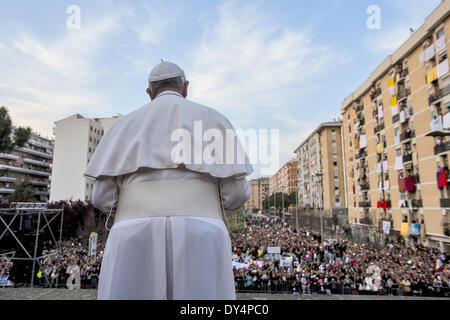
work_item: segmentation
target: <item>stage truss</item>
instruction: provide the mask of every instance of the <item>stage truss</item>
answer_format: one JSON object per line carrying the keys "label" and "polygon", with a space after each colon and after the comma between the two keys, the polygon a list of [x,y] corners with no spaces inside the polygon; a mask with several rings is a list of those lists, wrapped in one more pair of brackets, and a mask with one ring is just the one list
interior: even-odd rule
{"label": "stage truss", "polygon": [[[0,208],[0,249],[1,247],[1,241],[8,232],[16,241],[27,257],[25,258],[17,257],[13,256],[10,260],[20,260],[33,261],[31,278],[30,282],[30,286],[33,286],[36,267],[36,262],[39,266],[39,268],[44,276],[49,287],[52,287],[48,277],[39,260],[55,254],[48,254],[37,257],[37,253],[40,233],[44,231],[48,227],[52,240],[57,249],[57,267],[59,268],[61,261],[61,246],[62,232],[64,213],[64,207],[60,209],[48,209],[47,203],[18,202],[10,203],[10,208]],[[34,253],[28,251],[14,233],[12,229],[13,224],[16,219],[20,219],[18,231],[22,230],[24,216],[31,216],[37,216],[37,226],[35,229]],[[58,242],[50,226],[50,224],[59,217],[60,218],[59,233]],[[58,287],[58,276],[56,279],[56,287]]]}

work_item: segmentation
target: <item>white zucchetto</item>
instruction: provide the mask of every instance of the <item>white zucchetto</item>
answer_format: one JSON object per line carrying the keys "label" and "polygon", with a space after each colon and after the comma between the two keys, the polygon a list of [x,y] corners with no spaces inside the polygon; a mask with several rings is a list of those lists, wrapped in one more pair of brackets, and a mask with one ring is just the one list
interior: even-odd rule
{"label": "white zucchetto", "polygon": [[174,63],[165,61],[161,61],[161,63],[160,63],[153,68],[151,72],[149,77],[148,82],[152,82],[159,81],[172,78],[184,76],[185,78],[185,74],[184,72],[179,66]]}

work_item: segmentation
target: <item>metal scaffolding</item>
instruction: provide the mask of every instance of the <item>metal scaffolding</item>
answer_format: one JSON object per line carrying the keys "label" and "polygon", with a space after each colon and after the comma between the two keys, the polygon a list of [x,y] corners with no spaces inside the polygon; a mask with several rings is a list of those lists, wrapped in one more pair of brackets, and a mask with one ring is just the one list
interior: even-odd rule
{"label": "metal scaffolding", "polygon": [[[54,243],[57,249],[57,265],[60,266],[61,260],[61,246],[62,232],[64,213],[64,207],[60,209],[47,209],[47,203],[15,202],[10,204],[10,208],[0,208],[0,249],[1,247],[1,241],[8,232],[13,237],[26,256],[26,258],[13,256],[10,260],[14,260],[33,261],[31,278],[30,282],[30,286],[33,286],[36,266],[37,262],[41,271],[43,269],[39,260],[50,255],[37,256],[39,239],[39,235],[48,227],[49,232]],[[35,229],[35,237],[33,253],[29,252],[17,236],[14,231],[22,231],[23,227],[23,220],[24,216],[37,216],[37,225]],[[50,226],[50,224],[58,218],[60,216],[59,235],[59,240],[57,241],[53,232]],[[44,271],[43,273],[48,285],[51,286],[48,276]],[[14,228],[17,224],[14,224],[15,221],[19,222],[18,227]],[[58,286],[58,278],[56,278],[56,286]],[[16,251],[21,251],[18,247]]]}

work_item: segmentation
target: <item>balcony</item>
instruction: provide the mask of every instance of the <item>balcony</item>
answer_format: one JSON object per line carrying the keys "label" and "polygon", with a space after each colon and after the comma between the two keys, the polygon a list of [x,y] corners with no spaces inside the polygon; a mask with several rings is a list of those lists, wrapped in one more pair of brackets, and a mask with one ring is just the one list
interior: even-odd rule
{"label": "balcony", "polygon": [[443,97],[449,94],[450,94],[450,85],[448,85],[441,89],[439,89],[434,93],[430,95],[429,96],[429,103],[430,105],[436,102]]}
{"label": "balcony", "polygon": [[409,132],[405,132],[400,135],[400,141],[403,142],[406,140],[413,139],[411,138],[415,137],[415,131],[413,130]]}
{"label": "balcony", "polygon": [[412,153],[404,155],[403,156],[403,163],[407,162],[411,162],[412,160]]}
{"label": "balcony", "polygon": [[382,123],[374,127],[374,134],[375,134],[384,129],[385,127],[384,123]]}
{"label": "balcony", "polygon": [[0,188],[0,193],[14,193],[15,190],[14,189],[6,188]]}
{"label": "balcony", "polygon": [[371,202],[369,201],[361,201],[357,204],[359,204],[359,207],[364,208],[369,208],[371,206]]}
{"label": "balcony", "polygon": [[363,118],[361,119],[360,120],[358,126],[359,127],[366,125],[365,124],[365,119]]}
{"label": "balcony", "polygon": [[0,169],[23,173],[30,174],[45,176],[50,176],[51,174],[50,172],[33,170],[29,169],[12,166],[4,165],[0,164]]}
{"label": "balcony", "polygon": [[30,180],[30,183],[34,185],[40,185],[45,186],[49,185],[50,182],[48,181],[32,180]]}
{"label": "balcony", "polygon": [[440,201],[440,206],[443,208],[450,208],[450,198],[441,198]]}
{"label": "balcony", "polygon": [[361,150],[356,154],[355,158],[358,159],[363,158],[361,157],[366,157],[367,155],[367,151],[365,150]]}
{"label": "balcony", "polygon": [[417,208],[421,208],[423,206],[422,201],[422,199],[414,199],[410,202],[412,203],[412,207]]}
{"label": "balcony", "polygon": [[450,151],[450,141],[447,142],[442,144],[440,144],[435,146],[434,149],[434,154],[437,155],[446,152]]}
{"label": "balcony", "polygon": [[373,225],[373,223],[372,219],[368,218],[360,218],[360,224],[371,225]]}
{"label": "balcony", "polygon": [[371,96],[371,100],[373,101],[374,100],[380,95],[381,95],[382,91],[381,88],[376,88],[378,89],[373,90],[370,96]]}
{"label": "balcony", "polygon": [[361,185],[360,184],[361,190],[361,191],[365,191],[370,190],[370,185],[369,183],[365,183]]}
{"label": "balcony", "polygon": [[10,159],[11,160],[16,160],[16,162],[19,158],[19,156],[13,155],[12,154],[0,153],[0,158]]}
{"label": "balcony", "polygon": [[29,148],[19,147],[15,147],[16,150],[19,151],[27,153],[38,156],[43,157],[41,158],[51,159],[54,157],[50,154],[42,152]]}
{"label": "balcony", "polygon": [[52,151],[53,147],[51,144],[41,142],[34,139],[29,139],[28,142],[29,144],[44,148],[51,149]]}
{"label": "balcony", "polygon": [[0,182],[14,182],[16,181],[16,177],[1,176],[0,178]]}
{"label": "balcony", "polygon": [[394,115],[392,118],[392,122],[395,123],[398,121],[399,121],[400,117],[400,115],[398,114]]}
{"label": "balcony", "polygon": [[27,163],[28,163],[40,166],[46,167],[50,167],[51,165],[51,164],[44,161],[40,161],[27,158],[24,158],[24,162]]}
{"label": "balcony", "polygon": [[33,193],[33,195],[49,195],[49,192],[47,191],[43,191],[35,190]]}

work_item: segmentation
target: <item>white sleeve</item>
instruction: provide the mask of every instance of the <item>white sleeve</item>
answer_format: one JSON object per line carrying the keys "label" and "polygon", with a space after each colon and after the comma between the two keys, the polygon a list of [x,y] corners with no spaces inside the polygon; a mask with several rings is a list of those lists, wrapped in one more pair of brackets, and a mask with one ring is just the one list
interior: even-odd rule
{"label": "white sleeve", "polygon": [[222,196],[223,205],[225,210],[235,210],[239,208],[249,199],[250,193],[250,187],[248,182],[244,176],[239,178],[225,179],[220,180],[221,198]]}
{"label": "white sleeve", "polygon": [[117,206],[119,194],[119,188],[116,182],[116,177],[108,177],[106,178],[101,178],[96,180],[93,186],[92,194],[91,199],[91,203],[94,207],[107,214],[108,214],[113,206],[113,214]]}

